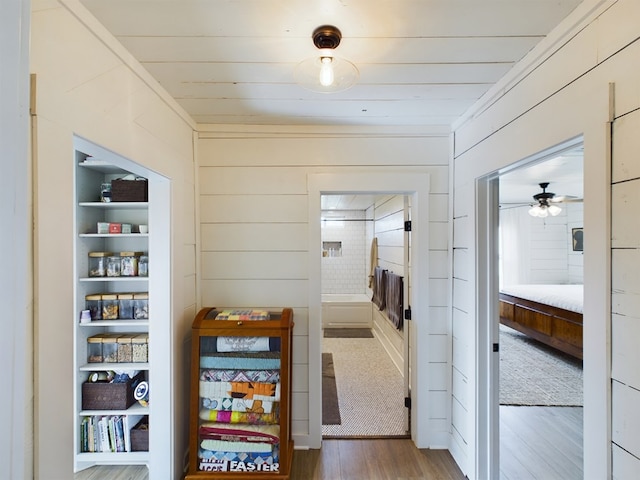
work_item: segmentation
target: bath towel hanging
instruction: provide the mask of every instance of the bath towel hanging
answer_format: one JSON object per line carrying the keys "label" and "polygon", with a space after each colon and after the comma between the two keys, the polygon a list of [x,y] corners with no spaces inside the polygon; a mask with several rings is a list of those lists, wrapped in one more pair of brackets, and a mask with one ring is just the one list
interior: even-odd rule
{"label": "bath towel hanging", "polygon": [[378,248],[377,237],[374,237],[372,240],[370,252],[370,265],[369,284],[369,288],[373,288],[374,275],[375,267],[378,266]]}

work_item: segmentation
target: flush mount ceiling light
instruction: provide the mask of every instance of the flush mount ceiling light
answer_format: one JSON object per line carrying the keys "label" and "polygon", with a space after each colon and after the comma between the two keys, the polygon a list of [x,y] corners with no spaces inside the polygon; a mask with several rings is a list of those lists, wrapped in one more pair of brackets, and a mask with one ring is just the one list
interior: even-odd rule
{"label": "flush mount ceiling light", "polygon": [[342,36],[340,31],[336,26],[324,25],[315,29],[312,35],[313,43],[319,50],[318,55],[305,60],[298,64],[294,73],[296,81],[299,85],[314,92],[327,93],[332,93],[345,90],[353,86],[359,77],[358,69],[350,62],[335,56],[334,52],[340,43]]}
{"label": "flush mount ceiling light", "polygon": [[538,203],[527,212],[532,216],[545,218],[549,215],[554,216],[558,215],[561,211],[561,208],[556,205],[550,203],[555,196],[555,194],[551,192],[547,192],[546,189],[550,183],[546,182],[538,184],[542,188],[542,192],[532,196]]}

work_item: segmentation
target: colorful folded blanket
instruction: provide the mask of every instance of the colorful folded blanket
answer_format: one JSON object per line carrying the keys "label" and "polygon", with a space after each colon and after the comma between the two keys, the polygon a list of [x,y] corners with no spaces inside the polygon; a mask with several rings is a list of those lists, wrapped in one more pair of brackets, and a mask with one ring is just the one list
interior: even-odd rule
{"label": "colorful folded blanket", "polygon": [[280,401],[280,383],[242,382],[215,382],[199,381],[199,396],[205,398],[214,399],[228,397],[255,400]]}
{"label": "colorful folded blanket", "polygon": [[206,421],[233,424],[240,424],[240,423],[252,425],[277,424],[279,421],[279,416],[277,411],[269,413],[239,412],[224,411],[205,409],[201,409],[199,413],[199,418]]}
{"label": "colorful folded blanket", "polygon": [[201,445],[202,449],[220,452],[236,452],[259,453],[272,453],[272,445],[268,443],[256,442],[239,442],[219,440],[202,440]]}
{"label": "colorful folded blanket", "polygon": [[262,453],[248,452],[218,452],[200,448],[198,452],[199,462],[198,470],[202,471],[254,471],[275,472],[279,472],[279,453],[276,445],[271,455]]}
{"label": "colorful folded blanket", "polygon": [[280,369],[280,354],[276,352],[255,352],[250,355],[238,353],[219,353],[209,356],[204,354],[200,358],[200,368],[209,369],[209,368],[220,369],[253,370],[275,370]]}
{"label": "colorful folded blanket", "polygon": [[270,316],[268,311],[260,310],[223,310],[217,314],[215,320],[234,320],[232,321],[241,320],[268,320]]}
{"label": "colorful folded blanket", "polygon": [[260,400],[233,398],[202,398],[202,407],[212,410],[229,411],[243,412],[266,413],[270,413],[275,410],[277,404],[276,402]]}
{"label": "colorful folded blanket", "polygon": [[220,352],[277,352],[281,351],[281,341],[280,337],[256,337],[234,336],[222,336],[218,337],[212,336],[200,337],[200,350],[202,354],[210,354]]}
{"label": "colorful folded blanket", "polygon": [[205,369],[200,371],[200,380],[205,381],[247,382],[253,382],[276,383],[280,381],[280,374],[278,370],[231,370],[209,369]]}
{"label": "colorful folded blanket", "polygon": [[199,429],[199,437],[204,440],[221,440],[237,442],[260,442],[272,444],[279,443],[279,425],[246,425],[240,426],[212,423],[203,423]]}

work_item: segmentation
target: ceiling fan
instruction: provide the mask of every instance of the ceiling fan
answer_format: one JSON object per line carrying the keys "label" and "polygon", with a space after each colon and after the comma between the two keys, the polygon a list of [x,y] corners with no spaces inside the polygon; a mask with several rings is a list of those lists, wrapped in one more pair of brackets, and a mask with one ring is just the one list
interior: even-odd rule
{"label": "ceiling fan", "polygon": [[536,217],[547,217],[548,215],[555,216],[561,212],[561,208],[555,204],[559,203],[578,202],[583,201],[575,196],[565,195],[556,195],[555,193],[546,191],[549,185],[549,182],[543,182],[538,184],[542,190],[540,193],[533,195],[533,199],[537,202],[529,211],[529,215]]}

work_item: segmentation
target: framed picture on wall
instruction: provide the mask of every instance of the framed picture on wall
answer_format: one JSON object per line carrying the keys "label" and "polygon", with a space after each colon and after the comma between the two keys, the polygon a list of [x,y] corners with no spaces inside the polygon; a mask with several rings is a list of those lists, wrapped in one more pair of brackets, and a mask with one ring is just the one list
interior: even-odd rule
{"label": "framed picture on wall", "polygon": [[572,247],[573,251],[583,251],[583,228],[572,228]]}

